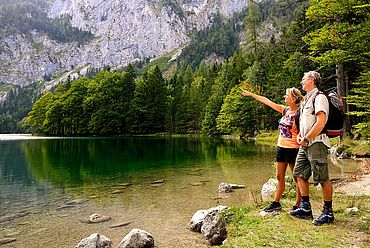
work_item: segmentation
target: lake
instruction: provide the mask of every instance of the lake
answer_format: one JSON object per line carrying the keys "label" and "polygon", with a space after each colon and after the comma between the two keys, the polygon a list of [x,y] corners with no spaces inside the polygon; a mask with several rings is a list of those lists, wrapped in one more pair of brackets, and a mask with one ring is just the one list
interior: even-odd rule
{"label": "lake", "polygon": [[[124,236],[133,228],[140,228],[152,234],[158,247],[207,247],[201,234],[190,232],[186,227],[192,216],[198,209],[206,209],[219,205],[247,204],[260,202],[260,188],[274,173],[273,163],[275,156],[275,147],[231,139],[221,139],[145,137],[97,138],[50,138],[10,135],[0,135],[0,239],[17,239],[1,247],[74,247],[83,238],[97,232],[111,239],[116,248]],[[342,177],[357,168],[355,163],[341,161],[330,167],[332,177]],[[242,184],[246,186],[231,193],[218,194],[217,189],[221,182]],[[93,212],[112,217],[111,221],[95,224],[83,223]],[[111,226],[124,223],[128,225],[114,228]]]}

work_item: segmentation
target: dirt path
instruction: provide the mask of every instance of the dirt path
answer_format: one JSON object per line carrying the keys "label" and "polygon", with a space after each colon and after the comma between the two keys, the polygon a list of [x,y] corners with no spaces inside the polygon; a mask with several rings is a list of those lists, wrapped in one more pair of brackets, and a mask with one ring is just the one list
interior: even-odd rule
{"label": "dirt path", "polygon": [[347,178],[344,182],[339,184],[335,186],[336,190],[336,191],[351,195],[365,195],[370,196],[370,158],[364,158],[363,157],[362,162],[360,167],[362,172],[354,174]]}

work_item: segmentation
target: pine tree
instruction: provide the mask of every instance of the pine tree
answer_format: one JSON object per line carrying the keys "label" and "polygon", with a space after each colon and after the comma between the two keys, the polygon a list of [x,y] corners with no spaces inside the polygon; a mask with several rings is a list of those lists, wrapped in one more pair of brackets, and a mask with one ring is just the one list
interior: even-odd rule
{"label": "pine tree", "polygon": [[360,120],[358,124],[354,126],[365,138],[370,139],[370,70],[363,73],[357,82],[354,83],[354,87],[351,95],[347,97],[348,104],[354,106],[354,110],[347,113],[350,115],[357,116]]}
{"label": "pine tree", "polygon": [[[317,62],[323,67],[335,67],[338,93],[343,96],[347,96],[352,83],[362,70],[365,65],[366,68],[370,61],[370,48],[368,44],[370,43],[370,13],[369,8],[365,6],[369,2],[365,0],[340,0],[336,1],[328,0],[311,0],[311,5],[308,9],[306,15],[308,20],[313,22],[317,25],[315,29],[304,37],[304,41],[309,45],[311,52],[312,59]],[[348,131],[349,127],[347,122],[346,130]]]}
{"label": "pine tree", "polygon": [[138,80],[137,83],[134,95],[133,104],[133,122],[132,131],[136,133],[164,132],[165,128],[165,122],[167,110],[167,105],[168,99],[166,83],[160,70],[158,66],[150,69],[145,73],[143,77]]}

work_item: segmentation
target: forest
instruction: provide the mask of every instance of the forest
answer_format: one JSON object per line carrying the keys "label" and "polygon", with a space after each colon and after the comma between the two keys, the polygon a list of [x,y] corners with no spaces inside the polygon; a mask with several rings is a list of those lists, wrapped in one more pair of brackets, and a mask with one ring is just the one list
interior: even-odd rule
{"label": "forest", "polygon": [[[358,133],[368,139],[370,132],[370,6],[367,0],[313,0],[309,1],[295,0],[281,0],[268,7],[250,1],[243,20],[246,40],[232,50],[216,49],[212,53],[223,55],[234,51],[232,55],[221,63],[207,63],[203,60],[194,63],[191,59],[191,52],[200,51],[225,35],[215,33],[198,35],[198,47],[183,51],[182,57],[186,59],[166,71],[159,65],[149,67],[142,75],[135,66],[129,65],[122,71],[112,71],[108,68],[90,77],[84,77],[58,86],[55,90],[45,93],[36,101],[31,110],[21,123],[24,131],[40,135],[82,136],[93,135],[120,135],[166,133],[193,133],[215,136],[227,134],[238,136],[252,136],[262,130],[276,128],[279,117],[273,110],[249,98],[241,96],[240,86],[263,95],[276,102],[283,103],[286,87],[300,87],[300,82],[304,72],[314,70],[319,71],[323,78],[322,89],[337,87],[337,91],[346,101],[347,122],[345,127],[348,134]],[[289,24],[281,29],[280,35],[264,40],[260,38],[263,19],[272,14],[286,16]],[[232,28],[212,30],[227,33],[231,39],[228,44],[235,44]]]}

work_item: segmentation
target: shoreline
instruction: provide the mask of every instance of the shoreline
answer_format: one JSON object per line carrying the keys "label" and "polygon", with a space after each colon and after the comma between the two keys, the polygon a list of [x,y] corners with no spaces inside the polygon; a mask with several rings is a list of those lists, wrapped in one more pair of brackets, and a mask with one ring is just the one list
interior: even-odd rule
{"label": "shoreline", "polygon": [[333,185],[334,190],[349,195],[358,195],[356,196],[365,195],[370,196],[370,158],[359,158],[354,160],[360,160],[361,162],[359,169],[359,172],[352,173],[345,178],[344,181],[337,184]]}

